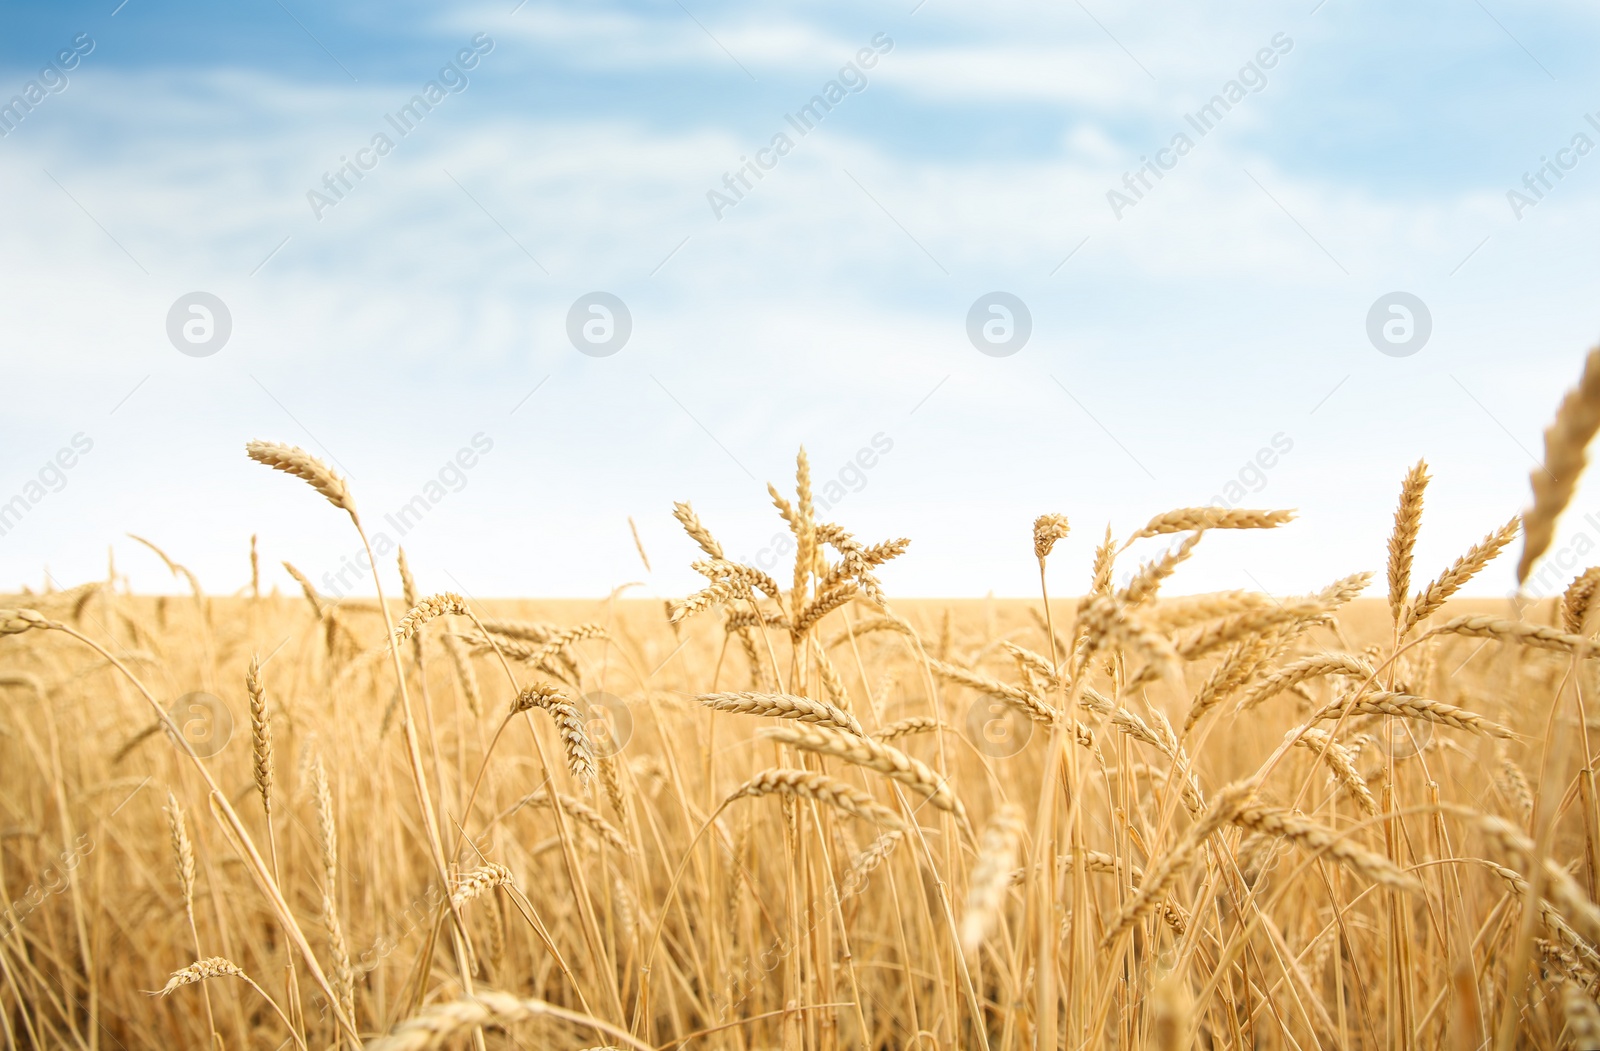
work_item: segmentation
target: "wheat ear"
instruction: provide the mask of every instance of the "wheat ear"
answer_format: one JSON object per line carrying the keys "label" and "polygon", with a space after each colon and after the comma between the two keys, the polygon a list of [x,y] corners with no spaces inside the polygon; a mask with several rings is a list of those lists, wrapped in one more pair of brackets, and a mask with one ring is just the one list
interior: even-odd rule
{"label": "wheat ear", "polygon": [[548,712],[558,728],[569,770],[581,788],[587,790],[595,774],[593,751],[583,721],[572,702],[557,688],[543,683],[523,689],[513,701],[511,707],[512,714],[540,708]]}
{"label": "wheat ear", "polygon": [[1376,691],[1354,699],[1342,698],[1325,705],[1312,717],[1311,722],[1340,719],[1348,714],[1395,716],[1433,723],[1469,732],[1504,739],[1516,737],[1509,729],[1473,712],[1449,704],[1396,691]]}
{"label": "wheat ear", "polygon": [[1408,596],[1414,549],[1420,526],[1424,492],[1430,479],[1425,461],[1419,460],[1408,473],[1404,481],[1388,546],[1388,567],[1389,602],[1392,618],[1397,626],[1401,621]]}
{"label": "wheat ear", "polygon": [[723,805],[741,798],[775,794],[825,803],[851,815],[893,830],[904,829],[904,824],[894,812],[876,801],[867,793],[845,782],[821,773],[796,769],[774,768],[762,772],[742,785],[727,797]]}
{"label": "wheat ear", "polygon": [[966,908],[960,929],[960,939],[963,950],[969,956],[975,955],[998,918],[1020,844],[1026,832],[1021,809],[1013,804],[1007,804],[994,814],[986,825],[979,843],[977,859],[971,877]]}
{"label": "wheat ear", "polygon": [[300,448],[280,443],[251,440],[245,448],[251,459],[304,480],[336,507],[346,511],[353,520],[357,519],[357,512],[345,481],[319,460]]}
{"label": "wheat ear", "polygon": [[1066,516],[1059,514],[1042,514],[1033,522],[1033,540],[1035,556],[1042,566],[1056,543],[1067,536],[1069,532],[1069,524]]}
{"label": "wheat ear", "polygon": [[1109,926],[1101,942],[1102,951],[1109,948],[1124,934],[1164,903],[1170,890],[1184,874],[1201,846],[1215,832],[1230,821],[1248,802],[1257,787],[1254,781],[1233,782],[1218,790],[1210,805],[1176,845],[1158,858],[1148,876],[1141,884],[1133,897]]}
{"label": "wheat ear", "polygon": [[271,718],[260,673],[259,655],[252,654],[245,676],[251,716],[253,768],[255,783],[263,802],[264,810],[270,822],[272,813],[274,770],[274,757]]}
{"label": "wheat ear", "polygon": [[348,1017],[354,1019],[354,975],[337,907],[338,859],[338,838],[333,806],[323,762],[319,755],[312,760],[312,780],[320,834],[323,872],[323,920],[328,935],[333,978],[342,1009]]}
{"label": "wheat ear", "polygon": [[685,531],[701,548],[709,556],[714,559],[724,559],[723,548],[701,521],[689,502],[675,502],[673,514],[683,527]]}
{"label": "wheat ear", "polygon": [[695,699],[700,703],[718,711],[740,714],[760,715],[830,726],[861,736],[867,735],[855,717],[827,702],[790,694],[746,692],[702,694]]}
{"label": "wheat ear", "polygon": [[910,788],[927,799],[932,805],[955,815],[965,823],[965,808],[944,779],[940,778],[925,764],[886,744],[867,738],[821,726],[793,724],[767,730],[768,737],[808,751],[833,756],[877,772]]}
{"label": "wheat ear", "polygon": [[157,995],[166,996],[179,988],[218,977],[245,977],[245,972],[230,961],[222,957],[209,957],[197,961],[189,966],[173,972],[169,980]]}
{"label": "wheat ear", "polygon": [[1401,624],[1401,634],[1405,633],[1442,607],[1446,601],[1479,572],[1518,535],[1521,525],[1520,516],[1513,518],[1500,528],[1490,533],[1470,549],[1413,598]]}
{"label": "wheat ear", "polygon": [[1525,582],[1535,561],[1547,550],[1554,534],[1555,522],[1568,503],[1586,463],[1586,447],[1600,426],[1600,347],[1588,353],[1578,385],[1568,392],[1558,410],[1554,420],[1544,434],[1545,454],[1544,463],[1530,474],[1534,503],[1524,516],[1524,544],[1517,568],[1518,586]]}
{"label": "wheat ear", "polygon": [[488,1026],[507,1026],[537,1020],[554,1020],[603,1033],[634,1051],[653,1051],[652,1047],[634,1038],[624,1030],[593,1017],[536,999],[521,999],[510,994],[491,990],[483,990],[466,999],[434,1004],[396,1026],[392,1033],[366,1044],[367,1051],[429,1051],[446,1046],[457,1035]]}
{"label": "wheat ear", "polygon": [[1519,621],[1512,621],[1488,615],[1469,615],[1455,618],[1428,631],[1419,640],[1447,634],[1494,639],[1572,654],[1583,654],[1592,659],[1600,654],[1593,643],[1582,635],[1566,633],[1556,628]]}
{"label": "wheat ear", "polygon": [[445,615],[470,615],[465,601],[456,593],[444,592],[425,599],[407,611],[396,624],[394,632],[395,643],[401,643],[410,639],[431,621]]}
{"label": "wheat ear", "polygon": [[1240,701],[1237,710],[1242,711],[1254,708],[1282,691],[1318,677],[1336,675],[1366,680],[1375,676],[1376,672],[1368,661],[1343,653],[1324,653],[1306,657],[1287,665],[1268,675]]}
{"label": "wheat ear", "polygon": [[1333,831],[1288,810],[1257,805],[1245,805],[1231,818],[1234,824],[1254,832],[1283,839],[1311,852],[1323,853],[1374,882],[1394,889],[1421,893],[1422,885],[1416,878],[1404,872],[1386,858],[1355,844]]}
{"label": "wheat ear", "polygon": [[[596,810],[580,800],[558,793],[556,797],[563,812],[575,818],[604,840],[623,855],[632,855],[632,850],[627,841],[617,829],[606,821]],[[522,798],[506,812],[510,813],[525,806],[551,807],[555,805],[547,791],[541,789]]]}
{"label": "wheat ear", "polygon": [[1209,529],[1245,529],[1274,528],[1292,521],[1295,512],[1286,510],[1229,509],[1215,506],[1176,509],[1156,516],[1143,528],[1129,537],[1123,548],[1137,540],[1163,534]]}
{"label": "wheat ear", "polygon": [[901,737],[937,731],[941,725],[935,718],[923,716],[911,716],[886,725],[874,732],[871,736],[880,741],[887,742]]}
{"label": "wheat ear", "polygon": [[489,863],[461,876],[451,896],[451,908],[458,909],[493,888],[513,883],[512,873],[505,866],[497,863]]}
{"label": "wheat ear", "polygon": [[1369,815],[1376,815],[1378,810],[1376,801],[1369,787],[1354,765],[1354,759],[1348,749],[1338,743],[1328,732],[1315,728],[1306,728],[1298,732],[1294,745],[1307,748],[1318,753],[1340,783],[1355,796],[1362,810]]}

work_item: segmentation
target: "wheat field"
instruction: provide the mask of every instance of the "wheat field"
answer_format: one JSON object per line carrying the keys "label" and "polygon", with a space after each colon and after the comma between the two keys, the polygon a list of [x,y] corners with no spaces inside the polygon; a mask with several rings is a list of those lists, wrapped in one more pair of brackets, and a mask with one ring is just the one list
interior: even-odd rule
{"label": "wheat field", "polygon": [[[1089,567],[1051,561],[1069,520],[1052,512],[1016,527],[1019,557],[1038,559],[1038,600],[900,601],[882,591],[877,568],[906,552],[908,540],[865,541],[815,515],[803,451],[792,491],[769,494],[794,536],[795,568],[781,580],[726,558],[716,528],[685,503],[674,508],[706,588],[675,602],[466,600],[399,555],[375,559],[377,599],[333,600],[290,567],[304,594],[263,593],[262,545],[251,539],[248,587],[216,597],[159,547],[187,595],[138,596],[119,577],[3,601],[0,644],[0,1034],[17,1048],[1167,1048],[1600,1047],[1600,910],[1591,604],[1600,569],[1581,573],[1558,601],[1467,600],[1456,593],[1522,537],[1520,579],[1546,548],[1600,418],[1600,355],[1550,426],[1531,506],[1443,568],[1413,565],[1429,474],[1399,464],[1393,532],[1372,538],[1372,564],[1307,595],[1181,594],[1182,570],[1212,530],[1293,529],[1287,511],[1181,508],[1102,544]],[[252,442],[250,457],[310,484],[262,477],[262,485],[360,529],[358,493],[301,449]]]}

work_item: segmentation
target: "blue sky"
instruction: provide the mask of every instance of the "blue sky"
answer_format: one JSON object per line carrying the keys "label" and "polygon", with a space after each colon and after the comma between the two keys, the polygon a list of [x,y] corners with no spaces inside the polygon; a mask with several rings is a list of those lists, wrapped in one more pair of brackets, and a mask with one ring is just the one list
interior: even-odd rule
{"label": "blue sky", "polygon": [[[25,500],[0,539],[0,587],[99,576],[110,544],[137,586],[172,587],[164,569],[123,534],[150,536],[221,593],[241,586],[249,534],[260,533],[264,559],[335,575],[355,543],[330,508],[242,457],[251,437],[300,443],[345,470],[370,523],[443,485],[403,538],[425,587],[483,594],[596,595],[633,580],[662,595],[694,586],[670,503],[690,498],[733,553],[755,559],[776,532],[763,484],[788,479],[797,446],[846,490],[831,514],[862,537],[912,536],[912,551],[884,576],[891,595],[1029,594],[1035,585],[1028,524],[1041,511],[1067,513],[1075,530],[1053,561],[1061,591],[1076,588],[1106,523],[1125,535],[1154,513],[1245,489],[1240,505],[1299,508],[1301,520],[1272,536],[1209,538],[1176,587],[1308,590],[1355,569],[1378,569],[1399,479],[1421,455],[1435,466],[1418,572],[1442,565],[1522,506],[1543,427],[1595,338],[1599,156],[1582,157],[1520,216],[1506,193],[1600,120],[1600,12],[1576,3],[1244,3],[1220,12],[1162,3],[770,5],[664,4],[314,5],[268,0],[218,6],[111,2],[0,7],[0,105],[78,38],[94,46],[0,141],[0,362],[8,379],[0,501]],[[1029,341],[1010,357],[980,353],[966,333],[969,308],[994,290],[1020,297],[1033,319]],[[628,342],[605,358],[574,349],[567,311],[594,290],[619,296],[633,319]],[[1425,303],[1433,331],[1412,356],[1381,354],[1366,332],[1369,309],[1396,290]],[[166,330],[169,309],[195,290],[221,298],[233,330],[212,356],[181,354]],[[804,138],[785,122],[875,38],[893,44]],[[385,123],[476,38],[486,54],[407,136]],[[727,174],[787,130],[794,146],[733,208],[710,204]],[[331,208],[307,201],[329,172],[387,130],[394,146]],[[1132,207],[1107,201],[1128,174],[1186,130],[1194,146]],[[1600,505],[1583,490],[1556,546],[1574,559],[1600,544]],[[1202,137],[1184,119],[1240,77],[1255,86]],[[67,469],[46,467],[81,433],[93,446]],[[479,435],[491,446],[465,470],[445,466]],[[648,575],[632,549],[631,515],[653,563]],[[1277,39],[1273,68],[1240,73]],[[1504,566],[1481,589],[1510,589]]]}

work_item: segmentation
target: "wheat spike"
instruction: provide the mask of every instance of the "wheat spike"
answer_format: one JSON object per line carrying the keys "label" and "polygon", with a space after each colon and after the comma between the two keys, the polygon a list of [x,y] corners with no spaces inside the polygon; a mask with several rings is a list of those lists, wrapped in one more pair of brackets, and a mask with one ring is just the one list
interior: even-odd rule
{"label": "wheat spike", "polygon": [[1575,577],[1564,593],[1561,602],[1562,625],[1567,633],[1574,635],[1589,634],[1584,631],[1597,588],[1600,584],[1600,565],[1587,569]]}
{"label": "wheat spike", "polygon": [[821,773],[796,769],[774,768],[759,773],[728,796],[725,804],[741,798],[775,794],[825,803],[851,815],[893,830],[904,829],[904,824],[894,812],[876,801],[867,793],[845,782]]}
{"label": "wheat spike", "polygon": [[328,616],[331,607],[323,603],[315,588],[305,574],[288,561],[282,561],[284,568],[300,587],[305,598],[312,607],[315,617],[320,620]]}
{"label": "wheat spike", "polygon": [[1408,473],[1403,484],[1388,548],[1388,571],[1389,601],[1392,618],[1398,626],[1401,621],[1409,590],[1414,548],[1420,527],[1424,492],[1430,479],[1425,461],[1419,460]]}
{"label": "wheat spike", "polygon": [[395,643],[403,643],[417,634],[429,622],[443,615],[469,615],[466,603],[458,594],[446,592],[427,598],[407,611],[397,623],[394,632]]}
{"label": "wheat spike", "polygon": [[1449,704],[1394,691],[1376,691],[1354,699],[1345,698],[1337,699],[1320,709],[1311,721],[1336,720],[1348,714],[1360,714],[1394,716],[1438,724],[1473,733],[1508,739],[1515,736],[1510,730],[1470,711]]}
{"label": "wheat spike", "polygon": [[1419,638],[1424,639],[1449,634],[1492,639],[1573,654],[1583,654],[1592,659],[1599,654],[1591,641],[1583,636],[1564,632],[1556,628],[1519,621],[1513,621],[1488,615],[1470,615],[1455,618],[1430,630]]}
{"label": "wheat spike", "polygon": [[740,714],[754,714],[831,726],[861,736],[867,736],[858,721],[848,713],[827,702],[789,694],[745,692],[704,694],[696,697],[697,702],[719,711]]}
{"label": "wheat spike", "polygon": [[51,622],[33,609],[0,609],[0,635],[20,634],[35,629],[45,629],[51,627]]}
{"label": "wheat spike", "polygon": [[157,994],[164,997],[181,987],[205,981],[217,977],[245,977],[245,972],[239,967],[223,957],[208,957],[172,973],[168,982]]}
{"label": "wheat spike", "polygon": [[998,917],[1020,843],[1026,832],[1021,809],[1008,803],[993,815],[983,831],[978,850],[978,856],[972,873],[966,909],[960,930],[960,942],[968,956],[975,955]]}
{"label": "wheat spike", "polygon": [[[590,806],[580,800],[558,793],[557,798],[563,812],[575,818],[623,855],[632,855],[632,850],[624,836]],[[549,792],[541,789],[522,798],[506,812],[510,813],[525,806],[549,807],[553,806]]]}
{"label": "wheat spike", "polygon": [[1337,675],[1365,681],[1375,677],[1376,671],[1368,661],[1343,653],[1324,653],[1306,657],[1287,665],[1268,675],[1241,700],[1237,710],[1242,711],[1254,708],[1279,693],[1315,678],[1331,675]]}
{"label": "wheat spike", "polygon": [[1169,891],[1187,870],[1198,850],[1213,833],[1226,824],[1248,803],[1256,788],[1254,781],[1230,783],[1219,790],[1210,805],[1179,842],[1156,860],[1154,866],[1129,902],[1111,923],[1101,941],[1102,950],[1110,947],[1125,933],[1165,902]]}
{"label": "wheat spike", "polygon": [[880,773],[909,787],[926,798],[934,806],[965,820],[965,809],[946,781],[938,776],[925,764],[890,746],[874,740],[826,727],[802,724],[774,727],[766,732],[771,738],[805,750],[835,757]]}
{"label": "wheat spike", "polygon": [[823,617],[848,603],[857,594],[860,589],[858,584],[851,582],[839,586],[819,596],[802,610],[801,614],[794,622],[792,633],[796,638],[804,637]]}
{"label": "wheat spike", "polygon": [[928,666],[936,675],[971,688],[1000,700],[1024,713],[1032,720],[1042,723],[1051,723],[1057,714],[1054,708],[1028,691],[974,671],[936,660],[929,659]]}
{"label": "wheat spike", "polygon": [[251,718],[253,766],[256,787],[262,799],[265,813],[270,820],[272,813],[272,791],[274,776],[274,760],[271,718],[260,674],[259,656],[253,653],[245,676]]}
{"label": "wheat spike", "polygon": [[1420,893],[1423,889],[1419,880],[1401,870],[1386,858],[1350,842],[1337,833],[1288,810],[1258,805],[1245,805],[1232,818],[1233,823],[1251,831],[1284,839],[1306,850],[1325,854],[1373,882],[1395,889]]}
{"label": "wheat spike", "polygon": [[508,1026],[538,1020],[553,1019],[601,1030],[624,1041],[634,1051],[648,1049],[649,1045],[630,1039],[625,1031],[539,999],[520,999],[510,994],[491,990],[480,990],[470,998],[433,1004],[398,1024],[391,1033],[366,1044],[367,1051],[429,1051],[446,1046],[458,1035],[486,1026]]}
{"label": "wheat spike", "polygon": [[186,913],[190,915],[192,923],[196,867],[192,846],[186,828],[185,812],[173,794],[169,790],[167,810],[170,837]]}
{"label": "wheat spike", "polygon": [[758,590],[775,600],[781,599],[782,592],[775,581],[766,573],[754,567],[723,559],[700,560],[691,564],[691,568],[713,582],[724,579],[729,579],[737,581],[752,589]]}
{"label": "wheat spike", "polygon": [[1066,516],[1059,514],[1042,514],[1033,522],[1033,539],[1035,556],[1042,565],[1058,541],[1065,538],[1069,532],[1069,524]]}
{"label": "wheat spike", "polygon": [[845,876],[840,885],[840,896],[847,899],[860,891],[874,870],[883,864],[904,836],[904,832],[898,829],[892,829],[879,835],[873,842],[853,857]]}
{"label": "wheat spike", "polygon": [[1273,628],[1252,637],[1245,638],[1235,645],[1202,686],[1185,717],[1183,732],[1188,733],[1207,712],[1224,701],[1240,688],[1244,687],[1278,650],[1281,641]]}
{"label": "wheat spike", "polygon": [[1530,474],[1534,505],[1523,515],[1524,544],[1517,568],[1518,585],[1525,583],[1534,563],[1548,548],[1554,533],[1556,520],[1567,505],[1586,464],[1586,447],[1600,425],[1600,347],[1588,352],[1580,381],[1566,395],[1544,437],[1545,453],[1544,463]]}
{"label": "wheat spike", "polygon": [[304,480],[336,507],[346,511],[353,519],[357,519],[357,512],[345,481],[319,460],[300,448],[280,443],[251,440],[245,448],[251,459]]}
{"label": "wheat spike", "polygon": [[1402,635],[1443,606],[1445,602],[1478,573],[1518,535],[1521,525],[1521,517],[1514,517],[1503,526],[1487,535],[1456,561],[1414,597],[1405,613],[1401,628]]}
{"label": "wheat spike", "polygon": [[1123,605],[1130,608],[1146,605],[1154,598],[1162,583],[1176,571],[1177,566],[1188,559],[1202,538],[1204,530],[1195,532],[1158,558],[1142,565],[1136,575],[1118,596]]}
{"label": "wheat spike", "polygon": [[321,853],[323,872],[323,921],[328,936],[334,986],[346,1016],[354,1018],[354,974],[337,906],[338,864],[338,838],[334,811],[324,766],[320,756],[314,756],[312,763],[312,780],[321,840]]}
{"label": "wheat spike", "polygon": [[720,544],[703,524],[689,503],[685,501],[675,503],[673,514],[683,527],[688,535],[696,542],[707,555],[714,559],[724,559],[724,551]]}
{"label": "wheat spike", "polygon": [[1142,529],[1130,536],[1123,546],[1127,546],[1137,540],[1163,534],[1209,529],[1249,529],[1274,528],[1292,521],[1295,512],[1287,510],[1230,509],[1214,506],[1177,509],[1154,517]]}
{"label": "wheat spike", "polygon": [[1310,749],[1318,753],[1340,783],[1355,796],[1362,810],[1369,815],[1375,815],[1378,811],[1377,804],[1365,780],[1355,768],[1354,757],[1327,732],[1316,728],[1305,728],[1294,739],[1295,745]]}
{"label": "wheat spike", "polygon": [[588,788],[595,774],[593,751],[583,721],[572,702],[558,689],[547,684],[541,684],[523,689],[512,702],[512,714],[540,708],[548,712],[558,728],[569,770],[574,778],[584,790]]}
{"label": "wheat spike", "polygon": [[901,737],[937,731],[941,724],[934,718],[922,716],[914,716],[902,719],[884,726],[871,734],[877,740],[887,742]]}
{"label": "wheat spike", "polygon": [[488,863],[461,876],[451,894],[451,907],[458,910],[467,903],[477,898],[487,891],[497,887],[514,883],[511,871],[499,863]]}

